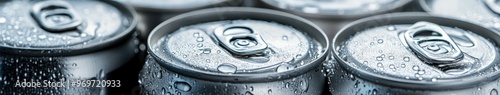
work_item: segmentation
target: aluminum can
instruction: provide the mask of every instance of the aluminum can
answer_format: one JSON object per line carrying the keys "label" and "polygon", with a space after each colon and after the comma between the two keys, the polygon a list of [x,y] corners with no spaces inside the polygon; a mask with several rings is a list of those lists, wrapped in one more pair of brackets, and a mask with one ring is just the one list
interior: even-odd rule
{"label": "aluminum can", "polygon": [[[129,92],[133,86],[137,85],[138,74],[140,69],[135,66],[138,62],[133,59],[138,51],[137,47],[139,43],[137,38],[135,14],[132,8],[113,1],[37,1],[16,0],[12,1],[0,1],[0,44],[0,95],[28,95],[39,94],[62,95],[75,95],[120,94],[111,91]],[[129,67],[136,67],[135,72]],[[134,76],[127,75],[136,73]]]}
{"label": "aluminum can", "polygon": [[498,64],[500,60],[498,46],[500,42],[500,34],[479,25],[459,20],[443,17],[434,16],[424,13],[395,13],[376,16],[363,19],[354,22],[343,28],[335,37],[332,44],[333,52],[333,57],[337,61],[327,61],[331,63],[325,64],[328,73],[330,92],[335,95],[351,95],[355,94],[372,95],[496,95],[500,86]]}
{"label": "aluminum can", "polygon": [[459,19],[467,21],[484,26],[485,27],[491,28],[497,30],[495,31],[499,31],[500,27],[500,16],[498,15],[500,12],[500,6],[497,2],[499,1],[495,0],[463,0],[459,1],[453,0],[419,0],[421,7],[427,12],[434,15]]}
{"label": "aluminum can", "polygon": [[138,20],[139,18],[139,29],[141,30],[140,37],[141,40],[146,41],[147,38],[152,29],[162,22],[174,16],[191,11],[200,9],[217,7],[234,6],[238,6],[244,3],[247,5],[251,4],[251,2],[247,0],[248,1],[243,2],[243,0],[116,0],[118,1],[132,6],[138,11],[139,15]]}
{"label": "aluminum can", "polygon": [[140,74],[140,82],[142,94],[165,94],[188,95],[194,94],[199,95],[231,95],[235,94],[258,95],[317,95],[322,93],[325,79],[321,64],[327,58],[328,42],[325,34],[316,26],[304,19],[287,13],[265,9],[253,8],[229,7],[225,8],[216,8],[200,10],[179,15],[164,22],[154,29],[148,39],[148,48],[149,54],[146,62]]}
{"label": "aluminum can", "polygon": [[302,16],[316,24],[322,28],[330,39],[344,26],[353,21],[365,17],[384,13],[401,11],[403,6],[411,2],[411,0],[259,0],[264,4],[259,4],[263,6],[262,7],[275,9],[291,13]]}

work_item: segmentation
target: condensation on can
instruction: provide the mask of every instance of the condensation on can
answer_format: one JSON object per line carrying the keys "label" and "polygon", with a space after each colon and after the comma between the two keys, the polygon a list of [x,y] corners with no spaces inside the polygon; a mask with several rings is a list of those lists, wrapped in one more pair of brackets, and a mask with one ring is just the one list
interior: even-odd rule
{"label": "condensation on can", "polygon": [[354,22],[343,28],[336,36],[333,41],[333,57],[336,61],[332,60],[329,64],[324,64],[328,71],[329,89],[332,94],[359,94],[376,95],[399,94],[407,95],[422,94],[464,94],[468,95],[477,94],[483,95],[492,93],[498,94],[497,90],[500,86],[498,83],[500,71],[497,64],[500,60],[498,48],[500,41],[499,34],[481,26],[464,21],[442,17],[433,16],[423,13],[394,13],[366,18]]}
{"label": "condensation on can", "polygon": [[454,18],[463,20],[467,21],[490,28],[494,29],[499,32],[500,26],[500,16],[499,18],[500,8],[497,0],[464,0],[460,1],[452,0],[419,0],[419,3],[424,10],[429,13],[432,14],[439,16]]}
{"label": "condensation on can", "polygon": [[247,3],[248,1],[243,2],[243,0],[118,0],[118,1],[132,6],[138,11],[139,15],[138,19],[140,20],[138,27],[141,30],[140,37],[141,40],[146,41],[147,37],[154,27],[155,27],[162,22],[170,18],[180,14],[195,10],[207,8],[219,7],[234,6],[238,6],[243,3]]}
{"label": "condensation on can", "polygon": [[386,13],[391,12],[400,11],[403,6],[411,2],[411,0],[258,0],[262,3],[262,7],[276,9],[295,14],[304,17],[313,22],[322,28],[330,39],[344,26],[353,21],[364,17]]}
{"label": "condensation on can", "polygon": [[[132,9],[114,1],[6,1],[0,3],[0,40],[0,94],[4,95],[17,94],[112,94],[107,87],[86,87],[82,85],[78,86],[70,84],[70,82],[92,80],[110,80],[108,79],[122,80],[123,87],[133,84],[128,78],[135,78],[120,74],[124,66],[137,54],[134,51],[138,45],[135,32],[135,27],[137,23],[135,20],[135,13]],[[29,87],[16,84],[23,82],[41,83],[41,86],[49,82],[53,82],[64,83],[61,85],[53,85],[48,87]]]}
{"label": "condensation on can", "polygon": [[[141,71],[139,83],[141,82],[142,94],[180,94],[184,95],[197,94],[215,95],[220,94],[242,94],[251,95],[255,94],[259,95],[263,94],[280,95],[305,94],[321,94],[323,89],[324,79],[321,64],[326,58],[328,45],[328,41],[326,37],[320,29],[304,19],[287,13],[263,9],[253,8],[240,8],[230,7],[228,8],[217,8],[207,9],[191,12],[174,17],[164,22],[153,30],[149,37],[148,42],[150,54],[142,71]],[[204,18],[199,20],[192,21],[197,18]]]}

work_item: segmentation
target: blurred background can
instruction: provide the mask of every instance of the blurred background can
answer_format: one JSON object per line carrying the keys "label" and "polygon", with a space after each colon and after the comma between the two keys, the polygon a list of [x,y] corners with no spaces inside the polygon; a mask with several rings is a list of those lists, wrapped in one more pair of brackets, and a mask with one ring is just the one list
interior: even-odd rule
{"label": "blurred background can", "polygon": [[321,27],[330,39],[343,27],[349,23],[355,20],[369,16],[386,13],[402,11],[404,6],[411,2],[411,0],[259,0],[260,2],[256,4],[260,7],[275,9],[298,15],[299,15],[311,21]]}
{"label": "blurred background can", "polygon": [[448,95],[497,95],[500,88],[499,77],[498,64],[500,60],[498,48],[500,41],[500,35],[496,32],[475,24],[459,20],[443,17],[430,16],[424,13],[395,13],[366,18],[353,22],[342,29],[335,37],[332,44],[333,52],[332,57],[337,60],[324,65],[328,73],[330,92],[335,95],[363,94],[368,95]]}
{"label": "blurred background can", "polygon": [[[139,40],[137,38],[135,13],[132,8],[113,1],[1,1],[0,4],[0,73],[0,94],[4,95],[23,94],[52,94],[56,95],[69,94],[73,95],[78,94],[110,94],[131,93],[132,87],[137,86],[138,73],[140,69],[139,60],[135,59],[137,56]],[[37,82],[41,83],[56,82],[65,83],[63,87],[31,87],[15,86],[20,82]],[[99,85],[94,81],[91,86],[86,84],[88,80],[109,81],[114,80],[115,82],[108,85]],[[83,82],[78,85],[70,82]]]}
{"label": "blurred background can", "polygon": [[434,15],[459,19],[467,21],[490,28],[494,29],[495,31],[499,31],[500,27],[500,15],[499,17],[500,9],[500,2],[497,0],[464,0],[460,1],[452,0],[419,0],[419,2],[422,8],[427,12]]}
{"label": "blurred background can", "polygon": [[250,5],[249,0],[192,0],[116,0],[118,1],[133,6],[137,11],[139,15],[139,28],[141,31],[140,35],[140,39],[146,41],[149,34],[153,29],[155,27],[160,23],[174,16],[191,11],[200,9],[218,7],[235,6]]}
{"label": "blurred background can", "polygon": [[164,22],[154,29],[148,40],[148,47],[149,55],[141,73],[139,81],[141,88],[142,94],[166,94],[189,95],[193,94],[202,95],[240,94],[251,95],[317,95],[322,93],[324,82],[324,75],[321,65],[327,56],[328,41],[326,35],[317,27],[310,22],[297,16],[282,12],[270,10],[254,8],[242,8],[230,7],[226,8],[216,8],[200,10],[179,15]]}

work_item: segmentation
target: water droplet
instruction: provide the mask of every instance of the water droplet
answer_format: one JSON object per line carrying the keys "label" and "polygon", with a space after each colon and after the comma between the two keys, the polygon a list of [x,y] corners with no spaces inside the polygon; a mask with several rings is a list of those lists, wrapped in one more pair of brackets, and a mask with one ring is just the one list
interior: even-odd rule
{"label": "water droplet", "polygon": [[236,72],[237,68],[235,65],[228,63],[222,63],[224,64],[220,64],[217,68],[218,71],[223,73],[227,73],[231,74]]}
{"label": "water droplet", "polygon": [[374,42],[371,42],[370,45],[373,45],[371,46],[375,45]]}
{"label": "water droplet", "polygon": [[377,51],[380,53],[383,53],[383,51],[381,50]]}
{"label": "water droplet", "polygon": [[83,33],[79,35],[81,36],[79,37],[87,37],[87,34]]}
{"label": "water droplet", "polygon": [[304,79],[299,82],[301,90],[304,92],[307,92],[309,85],[307,80]]}
{"label": "water droplet", "polygon": [[383,59],[383,57],[381,56],[377,56],[376,59],[378,61],[382,61]]}
{"label": "water droplet", "polygon": [[378,68],[379,67],[383,67],[383,64],[379,62],[380,63],[377,63]]}
{"label": "water droplet", "polygon": [[437,78],[431,78],[431,82],[436,82],[437,80]]}
{"label": "water droplet", "polygon": [[417,73],[421,75],[425,74],[425,70],[421,70],[417,72]]}
{"label": "water droplet", "polygon": [[200,42],[204,41],[203,37],[199,37],[195,40],[198,42]]}
{"label": "water droplet", "polygon": [[366,61],[364,61],[363,64],[368,64],[368,62]]}
{"label": "water droplet", "polygon": [[396,70],[395,66],[392,64],[390,64],[389,67],[390,69],[395,70]]}
{"label": "water droplet", "polygon": [[353,74],[349,74],[349,78],[353,81],[355,80],[355,78]]}
{"label": "water droplet", "polygon": [[389,56],[389,59],[392,60],[394,59],[394,56],[390,55],[392,56]]}
{"label": "water droplet", "polygon": [[7,20],[5,17],[0,17],[0,23],[5,23]]}
{"label": "water droplet", "polygon": [[209,48],[205,48],[207,49],[202,49],[202,53],[204,54],[208,54],[211,53],[211,49]]}
{"label": "water droplet", "polygon": [[285,88],[289,88],[290,83],[288,82],[285,83]]}
{"label": "water droplet", "polygon": [[196,45],[199,47],[203,47],[203,45],[204,44],[200,43]]}
{"label": "water droplet", "polygon": [[408,57],[404,57],[403,59],[405,62],[409,62],[410,60],[410,58]]}
{"label": "water droplet", "polygon": [[378,95],[378,91],[375,89],[374,88],[371,95]]}
{"label": "water droplet", "polygon": [[282,35],[282,40],[286,40],[284,41],[288,40],[288,38],[285,34],[283,37]]}
{"label": "water droplet", "polygon": [[184,82],[176,82],[175,81],[174,86],[177,90],[183,91],[187,92],[185,91],[190,91],[191,89],[191,87],[188,83]]}
{"label": "water droplet", "polygon": [[160,72],[156,72],[156,77],[160,79],[162,78],[162,73],[163,75],[162,71],[158,71]]}
{"label": "water droplet", "polygon": [[377,42],[378,43],[380,44],[384,42],[383,39],[378,39]]}
{"label": "water droplet", "polygon": [[199,37],[199,32],[196,32],[192,35],[195,37]]}
{"label": "water droplet", "polygon": [[411,68],[415,71],[418,71],[419,70],[419,66],[416,65]]}
{"label": "water droplet", "polygon": [[76,63],[72,63],[72,66],[76,67],[78,65]]}
{"label": "water droplet", "polygon": [[405,68],[407,66],[405,64],[401,64],[401,68]]}
{"label": "water droplet", "polygon": [[161,93],[162,95],[166,95],[167,94],[168,95],[166,90],[163,86],[162,88],[161,91],[162,89]]}
{"label": "water droplet", "polygon": [[272,89],[270,89],[267,91],[269,92],[267,93],[271,95],[272,93]]}
{"label": "water droplet", "polygon": [[498,95],[498,91],[496,89],[492,89],[490,93],[490,95]]}
{"label": "water droplet", "polygon": [[48,37],[45,35],[39,35],[38,38],[40,39],[44,39]]}
{"label": "water droplet", "polygon": [[104,79],[105,77],[105,73],[104,69],[101,69],[98,74],[97,77],[99,79]]}
{"label": "water droplet", "polygon": [[387,30],[392,31],[396,30],[396,27],[392,26],[389,26],[387,29]]}

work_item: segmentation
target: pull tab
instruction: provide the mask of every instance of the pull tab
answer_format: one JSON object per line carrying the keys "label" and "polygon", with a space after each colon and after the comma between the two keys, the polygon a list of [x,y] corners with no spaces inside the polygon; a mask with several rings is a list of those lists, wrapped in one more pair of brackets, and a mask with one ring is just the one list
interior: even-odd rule
{"label": "pull tab", "polygon": [[260,35],[256,34],[254,34],[253,29],[249,27],[244,25],[234,24],[230,24],[226,25],[220,26],[214,30],[214,34],[219,41],[222,45],[224,47],[231,52],[235,54],[242,55],[249,55],[261,53],[268,47],[266,42],[262,39]]}
{"label": "pull tab", "polygon": [[433,23],[420,21],[416,23],[409,28],[404,34],[404,38],[410,49],[414,51],[418,55],[420,59],[424,60],[427,63],[450,63],[460,61],[464,55],[457,45],[442,28],[438,25]]}
{"label": "pull tab", "polygon": [[46,1],[44,2],[40,2],[35,4],[32,9],[31,14],[37,23],[43,28],[48,31],[55,32],[59,32],[68,30],[75,29],[82,23],[82,19],[81,18],[75,11],[70,4],[65,2],[59,1]]}

